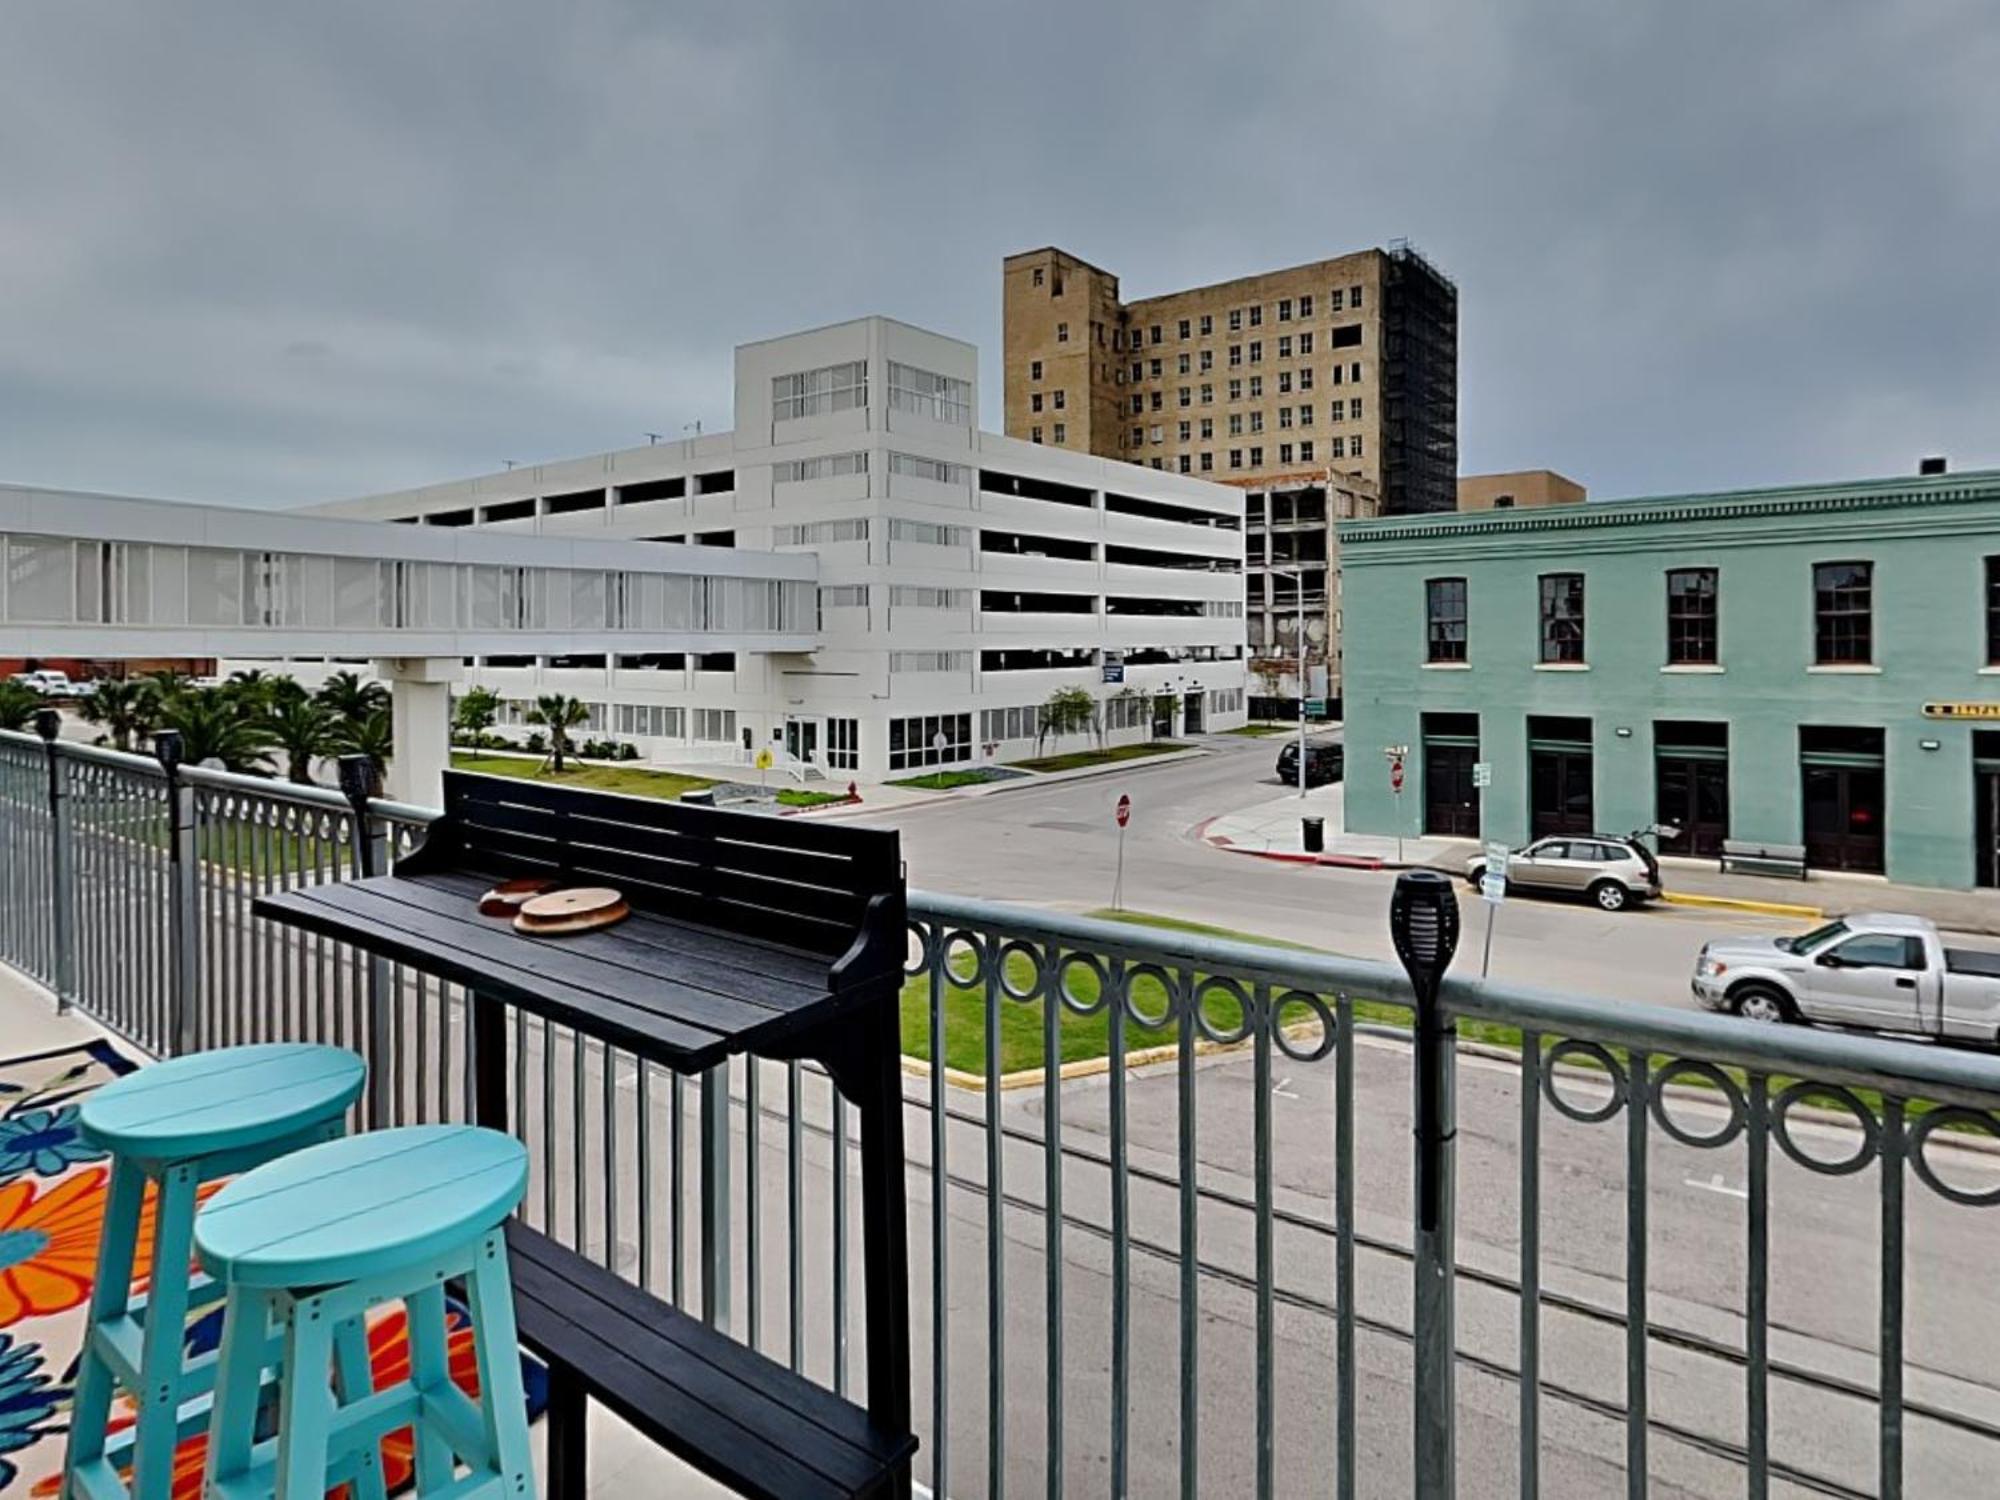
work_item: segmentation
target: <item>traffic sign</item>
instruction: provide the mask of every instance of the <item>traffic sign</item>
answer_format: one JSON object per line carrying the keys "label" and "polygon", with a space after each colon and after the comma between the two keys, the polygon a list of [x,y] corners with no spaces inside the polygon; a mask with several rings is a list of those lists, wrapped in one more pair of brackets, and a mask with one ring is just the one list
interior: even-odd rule
{"label": "traffic sign", "polygon": [[1304,708],[1305,715],[1310,718],[1324,718],[1326,714],[1326,700],[1319,698],[1310,698],[1305,701]]}
{"label": "traffic sign", "polygon": [[755,757],[755,767],[761,771],[770,769],[774,763],[773,753],[769,747],[760,748]]}
{"label": "traffic sign", "polygon": [[1121,794],[1116,802],[1114,814],[1117,826],[1121,829],[1125,828],[1129,822],[1131,813],[1131,800],[1129,795]]}
{"label": "traffic sign", "polygon": [[1506,881],[1504,875],[1495,874],[1490,869],[1482,876],[1481,887],[1481,894],[1484,900],[1490,903],[1499,904],[1505,899]]}
{"label": "traffic sign", "polygon": [[1490,787],[1492,783],[1492,765],[1488,762],[1476,762],[1472,768],[1472,784],[1474,788],[1481,789]]}

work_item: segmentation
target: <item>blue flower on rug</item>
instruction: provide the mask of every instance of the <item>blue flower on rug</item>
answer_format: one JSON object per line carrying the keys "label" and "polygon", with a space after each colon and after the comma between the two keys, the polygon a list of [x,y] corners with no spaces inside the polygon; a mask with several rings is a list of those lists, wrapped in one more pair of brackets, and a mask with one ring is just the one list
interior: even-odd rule
{"label": "blue flower on rug", "polygon": [[44,1369],[40,1345],[15,1341],[11,1334],[0,1333],[0,1492],[10,1486],[18,1471],[5,1455],[25,1449],[57,1430],[50,1423],[61,1404],[69,1398],[70,1391],[54,1384]]}
{"label": "blue flower on rug", "polygon": [[46,1177],[57,1176],[75,1165],[102,1159],[104,1153],[86,1142],[81,1133],[77,1107],[67,1104],[59,1108],[30,1110],[0,1117],[0,1181],[30,1172]]}

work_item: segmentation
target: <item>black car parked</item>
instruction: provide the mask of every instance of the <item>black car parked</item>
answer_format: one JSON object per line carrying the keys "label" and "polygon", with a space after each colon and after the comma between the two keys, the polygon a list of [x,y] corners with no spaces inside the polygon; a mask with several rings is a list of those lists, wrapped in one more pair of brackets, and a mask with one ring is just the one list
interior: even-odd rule
{"label": "black car parked", "polygon": [[[1306,781],[1308,785],[1321,785],[1341,780],[1344,772],[1344,747],[1339,739],[1307,739]],[[1298,740],[1290,739],[1282,746],[1277,762],[1277,775],[1286,785],[1295,786],[1298,780]]]}

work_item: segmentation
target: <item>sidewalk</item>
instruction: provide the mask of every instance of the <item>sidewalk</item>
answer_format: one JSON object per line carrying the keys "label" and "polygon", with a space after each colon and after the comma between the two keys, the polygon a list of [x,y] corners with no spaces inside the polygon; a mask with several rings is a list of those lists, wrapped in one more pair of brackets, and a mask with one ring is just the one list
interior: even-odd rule
{"label": "sidewalk", "polygon": [[[1875,876],[1817,873],[1803,881],[1718,872],[1714,860],[1667,857],[1661,861],[1668,902],[1812,919],[1868,910],[1890,911],[1927,917],[1949,931],[2000,936],[2000,893],[1897,885]],[[1233,852],[1301,863],[1374,870],[1424,866],[1457,876],[1481,846],[1476,840],[1433,837],[1396,838],[1344,832],[1344,784],[1336,783],[1310,790],[1303,799],[1293,791],[1196,825],[1195,835],[1215,847]],[[1317,855],[1304,852],[1301,819],[1310,815],[1325,819],[1324,851]]]}

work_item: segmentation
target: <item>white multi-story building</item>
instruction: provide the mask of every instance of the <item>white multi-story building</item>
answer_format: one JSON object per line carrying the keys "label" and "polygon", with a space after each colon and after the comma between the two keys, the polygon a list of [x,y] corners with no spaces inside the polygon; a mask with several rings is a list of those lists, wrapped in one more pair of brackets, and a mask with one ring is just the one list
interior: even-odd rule
{"label": "white multi-story building", "polygon": [[488,655],[468,661],[465,677],[519,706],[546,692],[573,694],[594,706],[593,731],[632,743],[654,762],[743,761],[767,743],[835,778],[888,779],[938,766],[1020,758],[1034,753],[1040,708],[1057,688],[1083,687],[1095,698],[1108,742],[1239,726],[1245,709],[1243,493],[1232,488],[981,432],[977,427],[977,352],[971,345],[877,316],[740,347],[735,359],[735,430],[320,506],[343,517],[591,538],[814,552],[819,557],[819,647],[809,651],[744,654]]}

